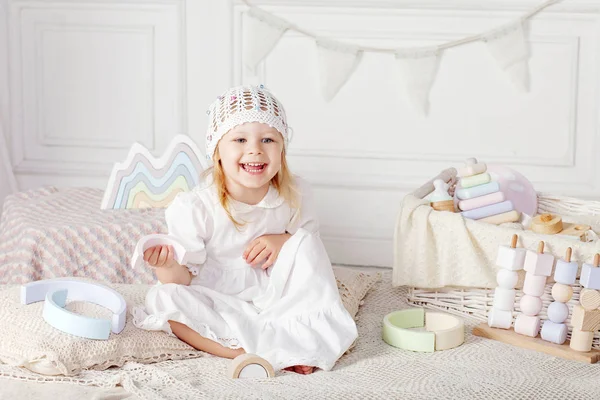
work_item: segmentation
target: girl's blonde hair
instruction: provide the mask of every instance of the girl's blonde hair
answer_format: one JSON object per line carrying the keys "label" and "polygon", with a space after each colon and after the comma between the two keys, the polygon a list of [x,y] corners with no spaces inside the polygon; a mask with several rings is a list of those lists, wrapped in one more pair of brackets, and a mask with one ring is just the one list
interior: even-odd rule
{"label": "girl's blonde hair", "polygon": [[[271,179],[271,183],[292,209],[299,209],[298,192],[296,184],[287,164],[284,149],[281,155],[281,167],[277,174]],[[229,194],[226,187],[225,174],[221,164],[219,150],[217,146],[214,152],[213,159],[213,166],[204,172],[204,176],[208,177],[212,172],[213,182],[217,190],[219,201],[230,219],[238,229],[245,225],[247,221],[240,222],[235,219],[232,214],[229,205]],[[295,220],[298,217],[299,213],[296,214]]]}

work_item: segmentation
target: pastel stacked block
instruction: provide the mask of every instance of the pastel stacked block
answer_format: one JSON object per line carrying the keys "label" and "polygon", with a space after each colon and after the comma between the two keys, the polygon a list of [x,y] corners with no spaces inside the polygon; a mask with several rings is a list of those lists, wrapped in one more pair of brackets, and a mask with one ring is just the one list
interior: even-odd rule
{"label": "pastel stacked block", "polygon": [[600,255],[596,253],[593,264],[584,263],[582,267],[580,278],[580,283],[583,288],[580,297],[580,304],[574,306],[571,321],[573,327],[571,335],[570,348],[577,351],[586,352],[591,350],[592,343],[595,332],[600,329],[600,297],[600,267]]}
{"label": "pastel stacked block", "polygon": [[544,254],[544,242],[540,242],[537,253],[532,251],[527,251],[524,264],[524,269],[526,273],[523,289],[524,295],[520,301],[521,314],[516,317],[514,328],[515,332],[526,336],[535,337],[539,334],[541,321],[538,315],[543,308],[542,297],[546,283],[547,277],[551,275],[555,260],[553,256],[549,254]]}
{"label": "pastel stacked block", "polygon": [[569,315],[568,301],[572,298],[573,292],[572,286],[575,282],[578,269],[578,264],[575,262],[571,262],[571,257],[572,249],[568,248],[564,259],[556,261],[554,276],[555,283],[552,288],[552,296],[554,300],[548,307],[547,311],[548,319],[545,321],[541,330],[541,339],[558,344],[563,344],[566,340],[568,331],[568,327],[565,323]]}
{"label": "pastel stacked block", "polygon": [[510,246],[499,245],[496,262],[497,266],[501,267],[497,274],[497,280],[498,286],[495,290],[492,310],[488,314],[488,326],[495,328],[509,329],[512,324],[512,316],[516,294],[515,286],[518,280],[518,271],[523,269],[526,253],[524,248],[516,248],[517,235],[513,235]]}
{"label": "pastel stacked block", "polygon": [[515,210],[511,201],[506,199],[505,194],[501,191],[498,183],[491,180],[491,175],[487,172],[487,166],[483,163],[478,163],[475,158],[466,159],[466,165],[457,172],[460,179],[461,189],[457,190],[456,194],[459,200],[458,207],[462,212],[461,214],[466,218],[478,220],[485,222],[496,224],[507,222],[514,222],[519,220],[520,214]]}

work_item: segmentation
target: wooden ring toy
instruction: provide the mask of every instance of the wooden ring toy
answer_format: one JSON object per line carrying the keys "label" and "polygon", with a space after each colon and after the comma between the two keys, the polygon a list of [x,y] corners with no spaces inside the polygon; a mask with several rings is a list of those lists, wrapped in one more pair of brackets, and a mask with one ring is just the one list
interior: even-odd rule
{"label": "wooden ring toy", "polygon": [[537,233],[544,234],[555,234],[561,232],[563,228],[562,218],[559,216],[546,213],[537,216],[532,219],[531,228],[532,231]]}
{"label": "wooden ring toy", "polygon": [[264,359],[254,354],[246,353],[235,357],[231,362],[228,373],[228,376],[233,379],[244,378],[271,378],[275,376],[274,370],[271,364]]}

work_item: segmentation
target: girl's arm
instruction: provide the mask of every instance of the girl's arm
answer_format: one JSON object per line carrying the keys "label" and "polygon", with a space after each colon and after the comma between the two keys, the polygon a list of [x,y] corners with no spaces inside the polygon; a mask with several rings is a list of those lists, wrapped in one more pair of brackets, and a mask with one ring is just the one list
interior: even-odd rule
{"label": "girl's arm", "polygon": [[192,279],[192,275],[187,266],[179,264],[174,258],[174,250],[169,246],[163,245],[159,245],[147,249],[144,253],[144,258],[155,270],[157,278],[162,284],[172,283],[184,285],[189,285]]}

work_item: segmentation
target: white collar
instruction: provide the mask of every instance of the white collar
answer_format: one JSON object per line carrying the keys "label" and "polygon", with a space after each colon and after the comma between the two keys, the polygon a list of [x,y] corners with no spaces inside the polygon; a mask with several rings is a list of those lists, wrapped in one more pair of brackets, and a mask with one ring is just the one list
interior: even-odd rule
{"label": "white collar", "polygon": [[232,213],[239,214],[247,213],[252,211],[257,208],[263,208],[267,209],[279,207],[284,203],[285,199],[281,196],[276,188],[272,185],[270,185],[267,193],[259,203],[252,205],[235,200],[230,197],[229,199]]}

